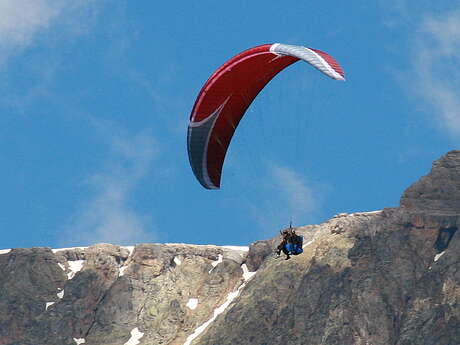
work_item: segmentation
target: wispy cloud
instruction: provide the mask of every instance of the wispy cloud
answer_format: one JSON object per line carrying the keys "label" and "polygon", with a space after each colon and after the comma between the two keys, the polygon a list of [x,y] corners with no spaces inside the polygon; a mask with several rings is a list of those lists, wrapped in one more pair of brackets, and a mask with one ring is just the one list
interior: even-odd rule
{"label": "wispy cloud", "polygon": [[46,29],[54,19],[58,16],[62,9],[62,5],[57,5],[59,3],[48,0],[4,0],[0,2],[0,43],[2,47],[24,47],[31,43],[34,36],[41,30]]}
{"label": "wispy cloud", "polygon": [[398,73],[398,77],[416,100],[418,108],[433,116],[434,120],[439,127],[455,139],[460,138],[460,70],[454,67],[460,62],[460,5],[453,3],[435,3],[431,1],[423,0],[416,3],[406,0],[394,0],[382,2],[382,6],[386,11],[389,26],[400,30],[405,29],[399,33],[407,35],[407,46],[402,49],[406,59],[406,65],[410,67],[403,73]]}
{"label": "wispy cloud", "polygon": [[81,32],[89,18],[87,11],[94,9],[95,1],[91,0],[2,0],[0,3],[0,64],[3,64],[10,57],[15,54],[32,45],[39,37],[41,33],[54,29],[55,32],[61,32],[62,28],[58,30],[54,25],[59,22],[68,24],[72,24],[72,32]]}
{"label": "wispy cloud", "polygon": [[315,199],[312,186],[308,184],[304,177],[298,173],[287,167],[279,166],[273,166],[271,172],[273,178],[276,186],[280,194],[286,202],[294,218],[298,218],[312,213],[316,211],[318,206]]}
{"label": "wispy cloud", "polygon": [[419,0],[415,2],[411,0],[377,0],[383,12],[384,24],[385,24],[392,28],[401,27],[405,27],[408,29],[412,28],[419,23],[421,18],[430,13],[445,13],[454,9],[456,5],[455,2],[450,2],[446,1],[442,2],[435,2],[431,0]]}
{"label": "wispy cloud", "polygon": [[435,16],[429,16],[424,19],[416,35],[414,44],[415,60],[415,94],[430,106],[430,110],[434,110],[438,123],[452,135],[456,138],[460,138],[460,70],[454,67],[460,62],[460,8],[455,11]]}
{"label": "wispy cloud", "polygon": [[69,49],[60,49],[62,45],[67,45],[82,36],[91,33],[97,22],[98,14],[107,0],[0,0],[0,91],[2,95],[0,102],[0,108],[4,111],[13,111],[19,114],[36,113],[38,108],[36,104],[45,101],[49,110],[52,106],[70,108],[57,94],[56,86],[64,70],[73,64],[66,55]]}
{"label": "wispy cloud", "polygon": [[304,176],[291,168],[284,166],[271,164],[268,169],[268,174],[260,179],[256,188],[260,191],[257,202],[249,202],[249,209],[252,216],[261,228],[265,228],[273,230],[273,226],[284,227],[292,220],[295,225],[304,225],[312,222],[319,213],[322,199],[321,192],[324,188],[316,183],[310,181]]}
{"label": "wispy cloud", "polygon": [[[159,153],[158,145],[152,137],[142,133],[131,136],[116,130],[112,125],[108,125],[109,131],[117,134],[110,136],[112,152],[107,159],[101,171],[95,173],[85,182],[89,187],[90,194],[82,200],[62,238],[62,245],[84,245],[93,243],[108,242],[114,244],[130,244],[156,240],[156,236],[152,228],[152,219],[138,211],[130,205],[131,198],[142,180],[150,170],[155,159]],[[106,126],[99,122],[98,126]]]}

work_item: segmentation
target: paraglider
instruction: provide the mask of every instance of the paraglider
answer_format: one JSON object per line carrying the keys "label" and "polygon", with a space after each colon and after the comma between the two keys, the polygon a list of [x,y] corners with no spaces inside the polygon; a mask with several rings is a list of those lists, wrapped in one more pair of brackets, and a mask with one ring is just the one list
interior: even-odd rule
{"label": "paraglider", "polygon": [[222,169],[226,153],[233,135],[246,110],[258,94],[272,78],[288,66],[300,60],[307,62],[324,74],[335,80],[345,80],[344,73],[339,64],[328,54],[317,49],[277,43],[262,45],[246,50],[227,61],[213,73],[203,86],[195,102],[190,118],[187,141],[189,161],[195,176],[202,186],[208,189],[220,189]]}
{"label": "paraglider", "polygon": [[291,222],[288,229],[284,229],[284,230],[279,232],[282,238],[281,243],[277,247],[276,253],[279,258],[281,251],[286,255],[285,261],[286,260],[290,259],[290,255],[298,255],[303,253],[303,236],[297,235],[294,228],[292,228],[292,222]]}

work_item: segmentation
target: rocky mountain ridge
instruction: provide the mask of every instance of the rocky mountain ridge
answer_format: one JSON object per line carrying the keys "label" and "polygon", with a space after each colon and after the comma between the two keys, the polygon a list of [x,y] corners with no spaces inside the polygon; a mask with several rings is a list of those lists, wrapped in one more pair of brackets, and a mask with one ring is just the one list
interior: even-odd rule
{"label": "rocky mountain ridge", "polygon": [[304,253],[287,261],[272,255],[278,238],[254,242],[249,248],[187,245],[183,244],[144,244],[128,247],[101,244],[85,248],[54,250],[47,248],[16,249],[0,252],[0,345],[82,344],[105,345],[206,345],[246,344],[327,345],[460,345],[460,273],[459,269],[460,241],[457,232],[460,220],[460,151],[451,151],[435,162],[430,173],[409,187],[401,197],[400,207],[371,212],[340,214],[322,224],[299,227],[296,231],[304,236]]}

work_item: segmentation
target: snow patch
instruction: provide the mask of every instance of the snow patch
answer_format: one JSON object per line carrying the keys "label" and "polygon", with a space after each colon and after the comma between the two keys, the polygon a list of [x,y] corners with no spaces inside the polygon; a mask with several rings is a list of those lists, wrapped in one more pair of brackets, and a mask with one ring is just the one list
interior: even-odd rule
{"label": "snow patch", "polygon": [[308,242],[301,247],[304,248],[309,245],[313,243],[315,241],[312,240]]}
{"label": "snow patch", "polygon": [[75,260],[73,261],[68,261],[70,271],[72,271],[67,274],[69,280],[74,278],[75,274],[81,270],[84,264],[85,260]]}
{"label": "snow patch", "polygon": [[84,344],[86,342],[84,338],[73,338],[73,339],[77,345]]}
{"label": "snow patch", "polygon": [[438,254],[434,257],[434,262],[438,261],[445,252],[444,250],[443,252],[442,252]]}
{"label": "snow patch", "polygon": [[56,303],[54,302],[47,302],[45,306],[45,311],[52,305]]}
{"label": "snow patch", "polygon": [[137,345],[141,342],[139,340],[143,337],[144,333],[140,332],[138,328],[137,327],[133,329],[132,329],[130,333],[131,335],[130,339],[123,345]]}
{"label": "snow patch", "polygon": [[2,249],[1,251],[0,249],[0,254],[7,254],[12,250],[10,249]]}
{"label": "snow patch", "polygon": [[[74,260],[72,261],[68,261],[68,263],[70,271],[71,272],[67,273],[67,277],[69,280],[73,278],[77,272],[81,270],[84,264],[85,260]],[[66,271],[66,267],[63,264],[59,263],[58,262],[58,266],[64,271]]]}
{"label": "snow patch", "polygon": [[174,257],[174,263],[177,265],[181,265],[182,262],[181,261],[178,257]]}
{"label": "snow patch", "polygon": [[126,246],[122,248],[128,249],[129,253],[128,257],[124,263],[119,269],[119,275],[117,276],[122,277],[124,275],[125,271],[128,266],[126,263],[132,255],[134,251],[135,247],[136,246]]}
{"label": "snow patch", "polygon": [[120,266],[119,273],[119,277],[121,277],[125,274],[124,273],[127,268],[127,266],[122,266],[121,268]]}
{"label": "snow patch", "polygon": [[218,255],[218,260],[215,261],[210,264],[213,266],[209,271],[210,274],[214,268],[220,263],[223,262],[223,255],[221,254]]}
{"label": "snow patch", "polygon": [[124,248],[128,250],[130,254],[128,255],[130,256],[132,255],[135,248],[135,246],[125,246],[122,248]]}
{"label": "snow patch", "polygon": [[79,249],[83,250],[87,248],[88,247],[73,247],[69,248],[64,248],[52,249],[52,252],[55,253],[60,252],[58,251],[71,250]]}
{"label": "snow patch", "polygon": [[222,246],[223,248],[232,249],[230,250],[245,251],[245,252],[249,251],[249,247],[245,246]]}
{"label": "snow patch", "polygon": [[[217,317],[219,315],[224,312],[234,299],[239,295],[240,291],[244,288],[247,283],[247,281],[245,281],[237,290],[232,292],[228,294],[226,301],[220,306],[214,310],[213,316],[207,321],[196,329],[195,330],[190,336],[188,336],[184,344],[182,345],[191,345],[192,341],[198,337]],[[252,273],[254,272],[249,272]]]}
{"label": "snow patch", "polygon": [[198,304],[198,299],[194,298],[191,298],[186,305],[189,309],[193,310],[196,309],[196,308]]}
{"label": "snow patch", "polygon": [[381,210],[375,210],[377,211],[373,211],[359,212],[351,213],[350,216],[361,216],[377,214],[384,212]]}
{"label": "snow patch", "polygon": [[249,247],[247,246],[235,246],[229,245],[221,246],[213,244],[195,244],[177,243],[163,243],[164,245],[171,246],[176,246],[195,247],[215,248],[223,248],[240,251],[249,251]]}
{"label": "snow patch", "polygon": [[243,270],[243,277],[245,281],[246,282],[250,280],[256,273],[257,272],[249,272],[249,271],[246,264],[244,264],[241,266]]}
{"label": "snow patch", "polygon": [[64,297],[64,290],[61,291],[57,293],[57,297],[61,299]]}

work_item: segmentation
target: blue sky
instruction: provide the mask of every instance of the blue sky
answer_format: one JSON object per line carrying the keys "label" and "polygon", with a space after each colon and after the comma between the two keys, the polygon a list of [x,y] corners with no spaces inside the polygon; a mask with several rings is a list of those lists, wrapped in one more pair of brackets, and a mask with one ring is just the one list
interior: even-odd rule
{"label": "blue sky", "polygon": [[[295,225],[319,223],[340,212],[368,211],[397,206],[403,189],[429,171],[432,161],[459,145],[460,133],[460,4],[449,1],[366,1],[306,2],[302,1],[226,2],[177,2],[82,0],[0,0],[0,165],[0,214],[1,248],[42,246],[57,247],[98,243],[133,244],[143,242],[177,242],[242,246],[274,235],[292,219]],[[192,105],[203,83],[216,68],[238,52],[257,45],[277,42],[309,46],[329,52],[340,62],[348,78],[344,84],[326,78],[306,64],[298,63],[279,74],[261,93],[245,115],[228,153],[220,192],[202,189],[190,170],[186,149],[186,129]]]}

